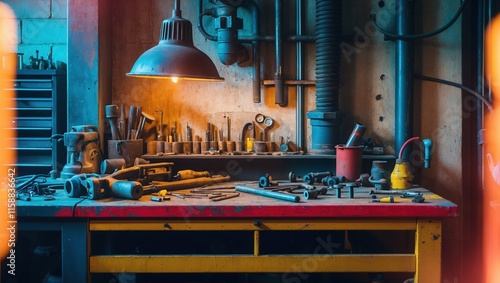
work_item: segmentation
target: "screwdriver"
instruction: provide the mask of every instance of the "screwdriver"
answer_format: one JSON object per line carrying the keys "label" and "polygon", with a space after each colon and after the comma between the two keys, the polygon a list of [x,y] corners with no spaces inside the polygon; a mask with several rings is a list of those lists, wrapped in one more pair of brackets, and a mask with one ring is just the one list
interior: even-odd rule
{"label": "screwdriver", "polygon": [[388,196],[390,197],[385,197],[378,199],[373,199],[372,202],[390,203],[394,203],[394,197],[392,196]]}

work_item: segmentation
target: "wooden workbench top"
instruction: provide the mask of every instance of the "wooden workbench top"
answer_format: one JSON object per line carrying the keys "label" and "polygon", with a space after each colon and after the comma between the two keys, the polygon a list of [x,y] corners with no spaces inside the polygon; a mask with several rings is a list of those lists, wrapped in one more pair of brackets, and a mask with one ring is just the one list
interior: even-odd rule
{"label": "wooden workbench top", "polygon": [[[150,201],[150,195],[144,195],[138,200],[125,200],[113,198],[109,198],[98,200],[91,200],[83,198],[68,198],[62,190],[58,190],[55,195],[55,200],[48,201],[41,197],[33,197],[31,201],[17,201],[18,217],[66,217],[89,218],[220,218],[347,218],[410,217],[454,217],[458,215],[457,205],[431,192],[420,187],[414,187],[410,191],[420,191],[426,199],[424,203],[413,203],[410,198],[401,198],[398,194],[394,196],[395,203],[387,203],[373,202],[370,193],[373,188],[360,187],[355,189],[354,198],[349,198],[348,190],[343,188],[341,198],[337,198],[335,190],[330,189],[326,195],[320,195],[315,199],[305,199],[302,194],[298,194],[301,200],[297,203],[256,195],[241,192],[238,197],[219,201],[212,201],[207,197],[182,199],[170,195],[170,200],[161,202]],[[257,182],[228,182],[218,186],[241,186],[258,188]],[[173,192],[181,194],[189,193],[190,189]],[[388,195],[376,195],[380,198]]]}

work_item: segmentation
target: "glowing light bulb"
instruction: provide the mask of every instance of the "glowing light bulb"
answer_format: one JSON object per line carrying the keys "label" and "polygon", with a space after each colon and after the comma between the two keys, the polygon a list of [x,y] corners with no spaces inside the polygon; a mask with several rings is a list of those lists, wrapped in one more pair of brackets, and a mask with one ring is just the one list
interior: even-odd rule
{"label": "glowing light bulb", "polygon": [[178,81],[178,77],[171,77],[172,82],[177,83]]}

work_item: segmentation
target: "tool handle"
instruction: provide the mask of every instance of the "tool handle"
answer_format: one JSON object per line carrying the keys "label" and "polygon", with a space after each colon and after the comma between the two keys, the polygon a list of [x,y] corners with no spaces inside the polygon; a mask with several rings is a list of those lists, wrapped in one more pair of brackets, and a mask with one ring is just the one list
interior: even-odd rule
{"label": "tool handle", "polygon": [[127,134],[126,139],[129,140],[133,138],[132,135],[132,131],[134,128],[136,117],[136,107],[134,106],[130,106],[129,111],[128,123],[127,128]]}
{"label": "tool handle", "polygon": [[244,192],[252,194],[257,195],[273,198],[287,201],[296,202],[300,202],[300,197],[296,195],[287,194],[276,192],[267,191],[262,189],[248,188],[250,187],[235,186],[236,191]]}
{"label": "tool handle", "polygon": [[118,130],[118,121],[117,123],[118,117],[118,106],[116,105],[106,105],[105,107],[105,111],[106,117],[109,121],[113,140],[120,140],[121,138],[120,133]]}

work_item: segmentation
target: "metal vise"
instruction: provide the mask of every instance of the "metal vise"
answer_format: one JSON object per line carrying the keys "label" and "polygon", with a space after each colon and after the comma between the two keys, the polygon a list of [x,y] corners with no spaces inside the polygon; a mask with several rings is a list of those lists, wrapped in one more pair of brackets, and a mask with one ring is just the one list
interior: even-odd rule
{"label": "metal vise", "polygon": [[94,173],[98,173],[100,169],[101,157],[100,151],[97,142],[99,139],[98,127],[85,125],[81,125],[79,126],[73,126],[70,132],[64,133],[64,144],[67,148],[67,163],[63,168],[61,174],[61,179],[68,179],[77,174]]}

